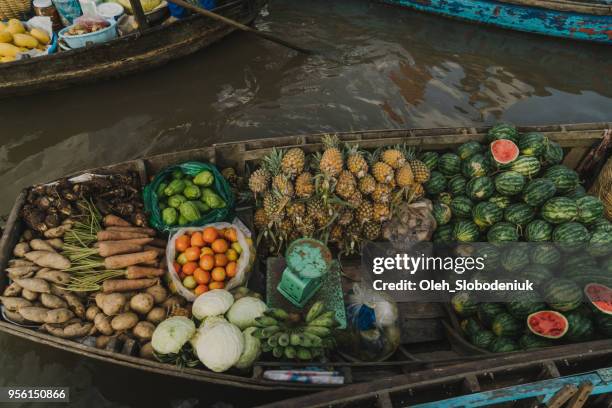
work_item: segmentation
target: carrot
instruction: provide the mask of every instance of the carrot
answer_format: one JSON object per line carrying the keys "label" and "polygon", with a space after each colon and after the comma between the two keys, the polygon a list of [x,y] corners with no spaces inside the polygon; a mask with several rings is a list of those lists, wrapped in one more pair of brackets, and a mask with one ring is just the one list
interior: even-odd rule
{"label": "carrot", "polygon": [[145,251],[141,252],[128,254],[117,255],[105,258],[104,263],[104,267],[108,270],[115,270],[124,268],[129,266],[147,262],[155,261],[157,257],[157,253],[154,251]]}
{"label": "carrot", "polygon": [[103,241],[122,240],[144,238],[148,238],[149,236],[147,234],[131,232],[112,231],[102,230],[97,233],[97,241]]}
{"label": "carrot", "polygon": [[140,263],[141,265],[153,267],[158,267],[159,265],[159,263],[156,258],[156,260],[144,262]]}
{"label": "carrot", "polygon": [[152,250],[157,252],[159,256],[164,256],[166,251],[165,250],[164,248],[161,248],[149,245],[146,245],[142,248],[145,250]]}
{"label": "carrot", "polygon": [[[101,241],[104,242],[115,242],[130,245],[134,244],[144,246],[149,243],[154,239],[149,237],[150,238],[141,238],[129,239],[114,241]],[[99,247],[100,243],[101,242],[97,242],[93,245],[95,247]]]}
{"label": "carrot", "polygon": [[131,227],[131,224],[123,219],[117,216],[110,214],[106,216],[105,215],[103,222],[106,227],[117,226]]}
{"label": "carrot", "polygon": [[157,247],[163,248],[165,249],[167,245],[167,241],[163,239],[157,238],[150,242],[150,245]]}
{"label": "carrot", "polygon": [[102,285],[102,290],[104,293],[123,292],[127,292],[140,290],[148,288],[158,283],[158,279],[113,279],[104,281]]}
{"label": "carrot", "polygon": [[165,271],[164,269],[147,267],[139,266],[134,265],[127,268],[126,277],[128,279],[136,279],[149,278],[160,277],[164,275]]}
{"label": "carrot", "polygon": [[143,246],[136,244],[126,244],[122,241],[103,241],[99,243],[98,251],[100,256],[104,257],[108,257],[121,254],[129,254],[143,251]]}
{"label": "carrot", "polygon": [[112,227],[107,227],[106,230],[109,231],[128,232],[132,232],[146,234],[152,237],[153,237],[157,234],[155,230],[151,228],[139,227],[128,227],[118,226],[114,226]]}

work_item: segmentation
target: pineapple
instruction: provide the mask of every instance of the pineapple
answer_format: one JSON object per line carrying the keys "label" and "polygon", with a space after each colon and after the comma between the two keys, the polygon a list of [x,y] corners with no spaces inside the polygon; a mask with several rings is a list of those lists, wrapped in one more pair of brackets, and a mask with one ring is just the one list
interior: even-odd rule
{"label": "pineapple", "polygon": [[344,226],[345,226],[351,223],[355,216],[355,212],[353,210],[349,209],[339,210],[338,224]]}
{"label": "pineapple", "polygon": [[319,163],[320,172],[329,177],[335,177],[339,175],[343,168],[344,162],[342,153],[338,147],[339,143],[339,138],[335,135],[325,135],[322,140],[324,147],[324,151]]}
{"label": "pineapple", "polygon": [[414,175],[414,179],[416,183],[423,183],[427,182],[430,178],[430,170],[428,166],[423,162],[416,158],[416,152],[413,146],[409,147],[404,144],[402,149],[406,157]]}
{"label": "pineapple", "polygon": [[340,243],[342,240],[344,235],[344,231],[341,225],[337,224],[335,224],[331,229],[329,235],[329,242],[336,243]]}
{"label": "pineapple", "polygon": [[287,150],[282,159],[281,163],[282,173],[289,177],[293,178],[302,173],[305,167],[305,162],[306,160],[304,152],[301,148],[292,148]]}
{"label": "pineapple", "polygon": [[363,234],[364,238],[368,240],[373,241],[377,240],[380,236],[382,231],[382,227],[380,223],[376,222],[366,222],[363,226]]}
{"label": "pineapple", "polygon": [[257,230],[261,230],[265,228],[268,224],[268,218],[266,212],[263,208],[259,208],[255,211],[254,218],[254,224]]}
{"label": "pineapple", "polygon": [[307,212],[307,218],[311,218],[319,228],[321,228],[327,225],[331,219],[331,216],[323,200],[319,198],[316,198],[309,201],[306,206]]}
{"label": "pineapple", "polygon": [[270,180],[270,174],[263,166],[252,173],[249,179],[249,187],[252,192],[256,194],[264,193],[268,189]]}
{"label": "pineapple", "polygon": [[355,211],[355,218],[359,225],[363,225],[365,223],[372,220],[374,211],[372,203],[364,200],[361,204]]}
{"label": "pineapple", "polygon": [[368,174],[369,167],[367,162],[362,152],[360,152],[358,145],[354,145],[350,146],[347,145],[346,151],[347,157],[347,167],[350,172],[356,177],[360,179]]}
{"label": "pineapple", "polygon": [[350,207],[355,208],[359,207],[363,201],[363,197],[361,193],[359,191],[355,191],[347,200],[347,204],[348,203]]}
{"label": "pineapple", "polygon": [[296,225],[296,230],[304,237],[311,237],[313,236],[316,229],[316,227],[313,219],[308,217],[303,219],[301,223],[297,224]]}
{"label": "pineapple", "polygon": [[307,198],[311,197],[313,193],[315,188],[312,174],[309,172],[303,172],[296,178],[295,183],[295,192],[297,197],[302,198]]}
{"label": "pineapple", "polygon": [[373,220],[380,223],[389,219],[391,214],[391,212],[390,208],[388,204],[380,203],[374,203],[373,208]]}
{"label": "pineapple", "polygon": [[422,184],[415,184],[412,188],[411,192],[412,196],[412,200],[415,200],[425,196],[425,192],[424,188]]}
{"label": "pineapple", "polygon": [[285,208],[289,200],[289,197],[280,197],[272,192],[268,192],[264,195],[263,202],[263,207],[266,215],[269,221],[274,222],[280,222],[284,216],[285,212]]}
{"label": "pineapple", "polygon": [[306,207],[304,203],[298,202],[293,202],[287,205],[287,215],[289,219],[296,223],[300,221],[305,217],[306,213]]}
{"label": "pineapple", "polygon": [[381,158],[382,161],[394,169],[397,169],[401,167],[406,163],[406,159],[404,154],[402,151],[400,146],[394,146],[383,151]]}
{"label": "pineapple", "polygon": [[397,184],[400,188],[407,187],[414,183],[414,176],[410,165],[405,164],[401,167],[395,171],[395,180]]}
{"label": "pineapple", "polygon": [[393,168],[389,165],[382,161],[378,161],[373,164],[372,169],[372,174],[376,180],[380,183],[388,183],[392,181],[394,176]]}
{"label": "pineapple", "polygon": [[264,158],[265,166],[266,168],[272,176],[272,187],[276,194],[284,196],[291,197],[294,195],[294,188],[289,177],[282,173],[281,164],[285,156],[284,152],[278,149],[273,148],[270,154]]}
{"label": "pineapple", "polygon": [[272,185],[273,189],[283,196],[292,197],[294,196],[294,187],[290,180],[286,175],[282,174],[276,174],[272,180]]}
{"label": "pineapple", "polygon": [[280,223],[279,230],[280,234],[283,239],[288,240],[288,238],[292,233],[293,229],[294,231],[294,226],[292,222],[289,218],[283,218]]}
{"label": "pineapple", "polygon": [[365,176],[360,179],[358,185],[359,189],[362,194],[367,195],[371,194],[374,190],[376,186],[376,180],[370,174],[366,174]]}
{"label": "pineapple", "polygon": [[373,192],[372,193],[372,198],[375,203],[386,203],[390,202],[391,198],[391,194],[392,192],[390,186],[386,184],[381,183],[377,183]]}
{"label": "pineapple", "polygon": [[339,175],[335,189],[336,194],[340,197],[346,200],[350,198],[356,191],[357,185],[355,178],[351,172],[347,170],[343,170]]}

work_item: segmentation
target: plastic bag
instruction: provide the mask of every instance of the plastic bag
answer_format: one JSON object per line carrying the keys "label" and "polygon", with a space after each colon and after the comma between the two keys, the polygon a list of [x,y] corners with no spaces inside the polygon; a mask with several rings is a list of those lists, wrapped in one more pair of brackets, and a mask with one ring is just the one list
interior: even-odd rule
{"label": "plastic bag", "polygon": [[393,247],[399,250],[407,250],[416,242],[426,242],[430,241],[437,227],[437,224],[432,214],[433,206],[431,200],[423,199],[412,203],[403,203],[397,206],[391,219],[385,225],[382,232],[383,238],[391,243]]}
{"label": "plastic bag", "polygon": [[242,252],[238,260],[236,275],[227,282],[225,289],[229,290],[246,284],[255,261],[255,249],[252,244],[251,233],[245,225],[239,220],[235,219],[233,223],[228,223],[224,222],[208,224],[202,227],[191,227],[181,228],[172,232],[166,248],[166,258],[169,276],[171,283],[170,287],[172,291],[177,293],[184,297],[188,301],[193,302],[197,296],[188,289],[184,287],[180,278],[174,267],[176,257],[175,240],[186,232],[200,231],[208,226],[220,229],[232,227],[237,229],[238,242],[242,248]]}
{"label": "plastic bag", "polygon": [[387,294],[375,291],[362,283],[356,283],[348,294],[347,301],[347,312],[348,326],[346,331],[340,338],[340,342],[343,352],[353,358],[363,361],[381,361],[387,359],[396,351],[400,344],[400,338],[399,315],[396,303]]}
{"label": "plastic bag", "polygon": [[222,208],[211,209],[198,220],[181,227],[192,227],[201,226],[215,222],[228,221],[232,219],[235,202],[231,188],[229,184],[213,164],[192,161],[173,166],[168,167],[156,175],[152,182],[145,186],[143,193],[146,212],[150,214],[150,225],[160,231],[169,231],[177,227],[165,224],[159,206],[159,201],[157,191],[161,183],[169,179],[173,171],[179,169],[184,173],[192,177],[205,170],[212,172],[214,176],[214,184],[211,186],[216,192],[225,202],[226,206]]}

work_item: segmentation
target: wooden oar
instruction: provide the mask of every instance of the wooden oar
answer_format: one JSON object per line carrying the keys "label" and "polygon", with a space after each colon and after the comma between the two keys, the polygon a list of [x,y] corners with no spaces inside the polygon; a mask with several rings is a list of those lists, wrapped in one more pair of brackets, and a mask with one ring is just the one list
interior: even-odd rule
{"label": "wooden oar", "polygon": [[234,27],[240,30],[254,34],[269,41],[276,43],[302,53],[310,55],[317,54],[315,51],[298,46],[275,36],[258,30],[231,19],[225,17],[182,0],[167,0],[173,3],[200,15],[206,16]]}

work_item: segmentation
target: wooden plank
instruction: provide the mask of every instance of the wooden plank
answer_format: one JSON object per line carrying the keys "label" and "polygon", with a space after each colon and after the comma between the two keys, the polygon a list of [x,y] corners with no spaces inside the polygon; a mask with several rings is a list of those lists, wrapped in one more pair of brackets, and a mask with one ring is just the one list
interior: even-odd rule
{"label": "wooden plank", "polygon": [[377,394],[377,407],[380,408],[393,408],[393,406],[389,393],[384,392]]}
{"label": "wooden plank", "polygon": [[567,404],[567,408],[582,408],[586,404],[587,400],[593,389],[593,384],[589,382],[585,382],[579,385],[578,391]]}
{"label": "wooden plank", "polygon": [[546,405],[549,408],[560,408],[578,392],[578,387],[572,384],[566,384],[556,393],[553,396]]}
{"label": "wooden plank", "polygon": [[462,383],[462,389],[466,391],[468,393],[473,393],[481,391],[481,387],[477,377],[474,375],[466,375]]}
{"label": "wooden plank", "polygon": [[148,20],[145,14],[140,0],[129,0],[134,15],[138,24],[138,29],[141,33],[148,29],[149,25]]}
{"label": "wooden plank", "polygon": [[571,148],[569,152],[564,156],[563,164],[570,168],[576,168],[581,161],[583,157],[587,154],[590,149],[590,145],[587,147],[575,147]]}

